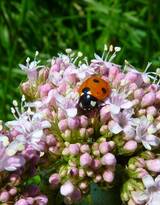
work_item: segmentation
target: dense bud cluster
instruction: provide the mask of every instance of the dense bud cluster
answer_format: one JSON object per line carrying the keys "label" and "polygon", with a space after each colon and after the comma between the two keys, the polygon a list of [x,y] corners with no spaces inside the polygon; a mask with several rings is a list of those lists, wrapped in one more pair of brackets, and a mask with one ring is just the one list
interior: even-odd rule
{"label": "dense bud cluster", "polygon": [[[51,66],[39,66],[40,61],[37,61],[38,52],[36,52],[35,59],[31,63],[28,57],[25,65],[20,65],[21,69],[27,74],[28,80],[20,85],[23,93],[20,106],[14,99],[11,111],[15,119],[11,121],[0,124],[0,202],[4,204],[27,205],[44,205],[50,202],[50,193],[59,191],[63,197],[66,204],[71,204],[80,201],[85,195],[89,193],[91,183],[95,183],[102,187],[108,188],[113,187],[116,182],[115,177],[117,169],[123,170],[123,176],[120,180],[121,192],[121,198],[123,202],[129,205],[159,205],[160,197],[160,160],[159,156],[160,138],[160,117],[159,113],[160,103],[159,72],[147,72],[149,64],[143,73],[138,71],[126,62],[124,68],[122,66],[112,63],[113,59],[120,50],[120,48],[111,46],[107,49],[106,45],[102,57],[95,54],[95,58],[89,63],[86,57],[80,52],[76,53],[69,49],[65,50],[67,54],[60,54],[51,60]],[[109,83],[111,90],[110,96],[105,99],[100,106],[89,112],[81,112],[78,108],[80,94],[78,90],[79,86],[91,75],[96,75]]]}

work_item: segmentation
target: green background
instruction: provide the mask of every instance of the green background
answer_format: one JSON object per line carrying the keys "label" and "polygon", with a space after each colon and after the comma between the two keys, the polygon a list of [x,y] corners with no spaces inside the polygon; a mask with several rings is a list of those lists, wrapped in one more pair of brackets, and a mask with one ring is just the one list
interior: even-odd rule
{"label": "green background", "polygon": [[18,67],[18,63],[24,63],[27,56],[32,57],[37,49],[40,53],[40,57],[43,63],[58,52],[63,52],[66,48],[70,47],[76,50],[79,50],[91,58],[94,52],[99,53],[103,48],[104,43],[111,44],[122,47],[122,50],[116,59],[116,62],[121,63],[126,59],[135,66],[143,70],[150,60],[153,64],[151,68],[153,70],[160,65],[160,15],[159,11],[160,7],[160,0],[103,0],[99,1],[89,0],[28,0],[0,0],[0,103],[0,119],[6,120],[11,118],[10,109],[13,99],[20,99],[20,93],[18,87],[20,83],[25,77]]}

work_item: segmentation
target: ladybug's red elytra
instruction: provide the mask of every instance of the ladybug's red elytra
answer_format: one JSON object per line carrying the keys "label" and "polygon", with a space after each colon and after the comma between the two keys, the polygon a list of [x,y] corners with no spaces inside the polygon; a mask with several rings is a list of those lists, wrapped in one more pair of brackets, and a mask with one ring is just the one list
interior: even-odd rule
{"label": "ladybug's red elytra", "polygon": [[80,85],[80,86],[78,90],[80,97],[78,105],[83,111],[88,111],[92,110],[97,107],[104,102],[105,99],[110,95],[111,91],[111,89],[108,81],[102,79],[101,77],[97,76],[92,76],[88,78]]}

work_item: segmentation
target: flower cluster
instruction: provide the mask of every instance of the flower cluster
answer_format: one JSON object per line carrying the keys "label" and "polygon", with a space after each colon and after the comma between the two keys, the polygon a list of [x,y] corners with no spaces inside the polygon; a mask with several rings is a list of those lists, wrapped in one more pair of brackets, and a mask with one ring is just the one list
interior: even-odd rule
{"label": "flower cluster", "polygon": [[[158,205],[159,201],[160,187],[160,178],[158,174],[160,171],[160,160],[158,151],[160,146],[160,116],[159,111],[160,99],[159,76],[159,68],[156,73],[148,72],[149,63],[143,73],[137,70],[126,61],[124,67],[113,63],[112,62],[120,48],[111,46],[109,48],[105,45],[104,51],[101,57],[96,54],[94,59],[89,63],[88,59],[80,52],[76,53],[70,49],[66,49],[66,54],[60,54],[52,59],[49,67],[39,65],[40,61],[37,60],[38,52],[35,53],[35,58],[31,63],[28,57],[25,65],[20,64],[20,68],[27,74],[28,81],[21,83],[22,98],[20,106],[14,99],[11,111],[15,119],[0,125],[0,202],[18,205],[47,204],[50,199],[49,193],[59,191],[64,198],[65,204],[70,204],[80,201],[89,191],[91,183],[97,183],[100,187],[110,188],[116,183],[115,176],[117,167],[121,167],[125,174],[121,179],[123,184],[121,195],[122,201],[129,205]],[[109,83],[111,91],[110,95],[101,104],[91,111],[84,111],[79,109],[79,101],[80,97],[79,88],[86,79],[92,76],[98,76]],[[37,185],[36,177],[40,177]]]}

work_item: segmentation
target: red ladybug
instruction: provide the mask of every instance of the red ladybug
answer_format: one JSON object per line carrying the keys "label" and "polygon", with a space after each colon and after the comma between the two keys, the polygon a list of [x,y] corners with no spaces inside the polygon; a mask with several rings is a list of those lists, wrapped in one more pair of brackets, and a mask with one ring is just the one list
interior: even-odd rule
{"label": "red ladybug", "polygon": [[78,105],[81,110],[86,111],[90,111],[96,108],[101,104],[103,103],[106,98],[110,95],[111,91],[111,89],[108,81],[104,80],[100,77],[96,76],[92,76],[88,78],[80,85],[80,86],[78,90],[80,97]]}

